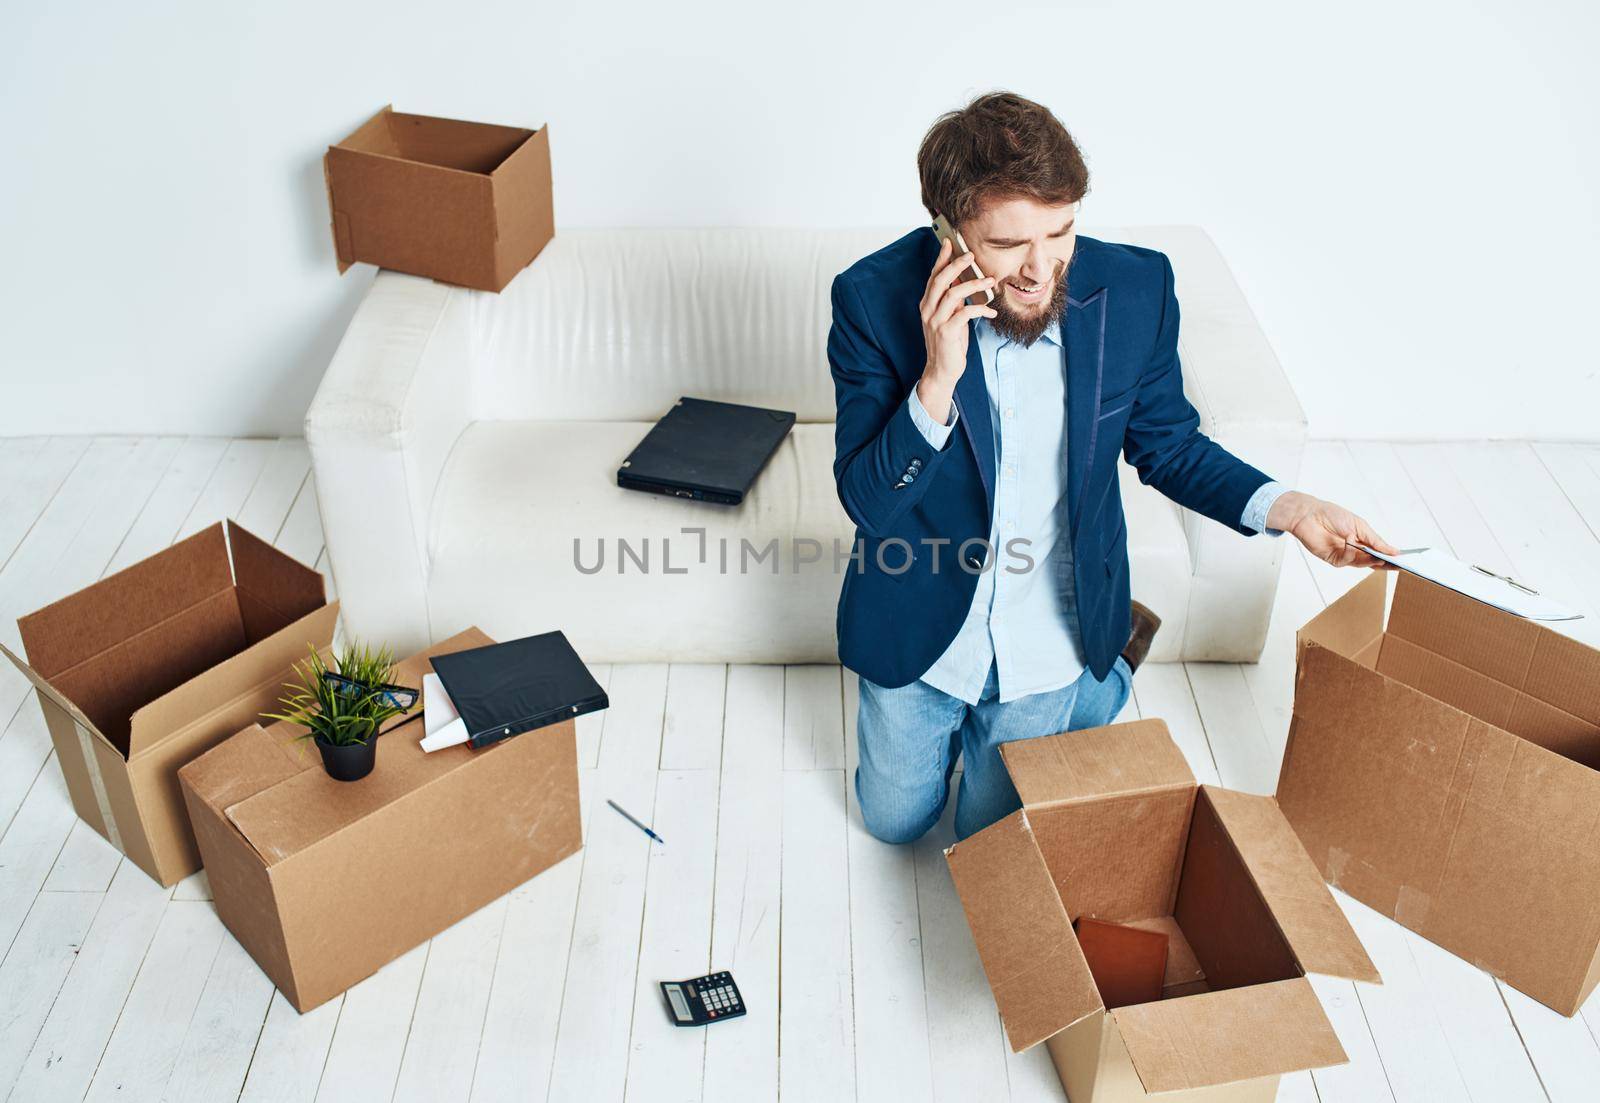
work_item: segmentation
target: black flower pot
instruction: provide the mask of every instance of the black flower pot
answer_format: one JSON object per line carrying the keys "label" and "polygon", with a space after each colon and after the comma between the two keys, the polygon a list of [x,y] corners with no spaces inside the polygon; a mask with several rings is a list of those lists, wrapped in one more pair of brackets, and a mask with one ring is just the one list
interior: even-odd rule
{"label": "black flower pot", "polygon": [[370,774],[375,764],[376,738],[369,738],[367,742],[343,745],[335,745],[318,736],[314,739],[321,756],[326,773],[332,778],[342,781],[357,781]]}

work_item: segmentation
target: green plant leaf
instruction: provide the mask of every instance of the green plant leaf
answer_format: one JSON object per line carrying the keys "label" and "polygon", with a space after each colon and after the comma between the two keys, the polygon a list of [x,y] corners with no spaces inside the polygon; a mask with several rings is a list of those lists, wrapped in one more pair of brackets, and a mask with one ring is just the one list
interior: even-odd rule
{"label": "green plant leaf", "polygon": [[367,690],[363,693],[343,692],[323,677],[329,668],[314,646],[309,646],[309,657],[293,666],[300,683],[285,683],[280,700],[281,711],[261,714],[264,719],[288,722],[306,730],[301,739],[318,738],[338,746],[364,743],[375,736],[384,721],[405,711],[388,702],[379,686],[393,681],[395,665],[392,650],[386,647],[375,649],[352,641],[335,656],[338,673]]}

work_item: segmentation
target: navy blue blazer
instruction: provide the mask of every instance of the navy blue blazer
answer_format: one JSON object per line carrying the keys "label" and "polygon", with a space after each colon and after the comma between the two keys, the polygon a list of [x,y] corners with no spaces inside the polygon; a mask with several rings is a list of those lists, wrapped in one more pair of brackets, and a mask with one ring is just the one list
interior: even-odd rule
{"label": "navy blue blazer", "polygon": [[[918,307],[939,248],[934,232],[923,227],[855,263],[834,280],[828,353],[836,395],[836,481],[840,501],[855,524],[862,555],[845,570],[837,621],[841,663],[879,685],[898,687],[918,680],[951,643],[971,606],[980,561],[986,570],[1018,563],[986,545],[991,529],[995,464],[990,408],[976,337],[969,334],[968,364],[954,392],[960,426],[936,452],[913,424],[905,404],[927,361]],[[1081,640],[1094,678],[1104,680],[1131,634],[1128,541],[1115,461],[1120,451],[1142,479],[1169,498],[1244,535],[1255,535],[1239,523],[1250,496],[1270,478],[1199,432],[1199,416],[1184,394],[1177,350],[1179,311],[1170,261],[1158,251],[1079,236],[1068,272],[1068,297],[1063,329],[1067,400],[1068,502]]]}

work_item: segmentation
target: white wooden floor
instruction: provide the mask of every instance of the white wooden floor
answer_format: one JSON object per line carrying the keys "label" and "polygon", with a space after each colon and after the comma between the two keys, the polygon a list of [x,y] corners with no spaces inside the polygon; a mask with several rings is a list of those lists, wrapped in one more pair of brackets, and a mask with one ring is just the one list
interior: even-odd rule
{"label": "white wooden floor", "polygon": [[[851,790],[855,685],[835,667],[649,666],[601,668],[614,705],[582,723],[580,745],[587,845],[583,851],[304,1017],[292,1010],[215,918],[204,873],[162,890],[73,817],[37,704],[8,665],[0,678],[0,1091],[22,1101],[79,1099],[490,1100],[803,1100],[1060,1100],[1063,1095],[1043,1051],[1010,1055],[941,854],[949,823],[912,848],[887,848],[863,833]],[[15,647],[15,618],[227,515],[306,562],[326,566],[306,450],[299,440],[32,438],[0,441],[0,634]],[[1285,1080],[1281,1099],[1366,1102],[1378,1100],[1600,1100],[1600,1000],[1566,1020],[1356,903],[1340,898],[1388,983],[1380,988],[1316,980],[1352,1063]],[[1535,584],[1592,614],[1573,634],[1600,645],[1600,445],[1313,443],[1299,485],[1364,512],[1392,542],[1435,545]],[[1146,666],[1137,676],[1131,712],[1165,718],[1201,780],[1271,792],[1291,706],[1294,629],[1358,578],[1293,553],[1287,561],[1262,663]],[[668,1026],[654,983],[732,968],[752,1010],[748,1017],[700,1031]],[[655,823],[668,845],[656,849],[602,803],[607,796]]]}

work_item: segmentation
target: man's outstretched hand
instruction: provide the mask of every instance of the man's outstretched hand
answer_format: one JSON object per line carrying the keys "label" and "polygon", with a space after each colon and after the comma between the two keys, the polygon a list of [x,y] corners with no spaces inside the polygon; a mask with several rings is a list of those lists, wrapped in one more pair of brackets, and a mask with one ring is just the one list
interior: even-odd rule
{"label": "man's outstretched hand", "polygon": [[1332,565],[1393,569],[1393,565],[1378,559],[1356,547],[1357,543],[1364,544],[1386,554],[1395,554],[1400,550],[1380,538],[1365,520],[1344,507],[1299,491],[1286,491],[1274,501],[1266,520],[1267,527],[1291,533],[1315,556]]}

